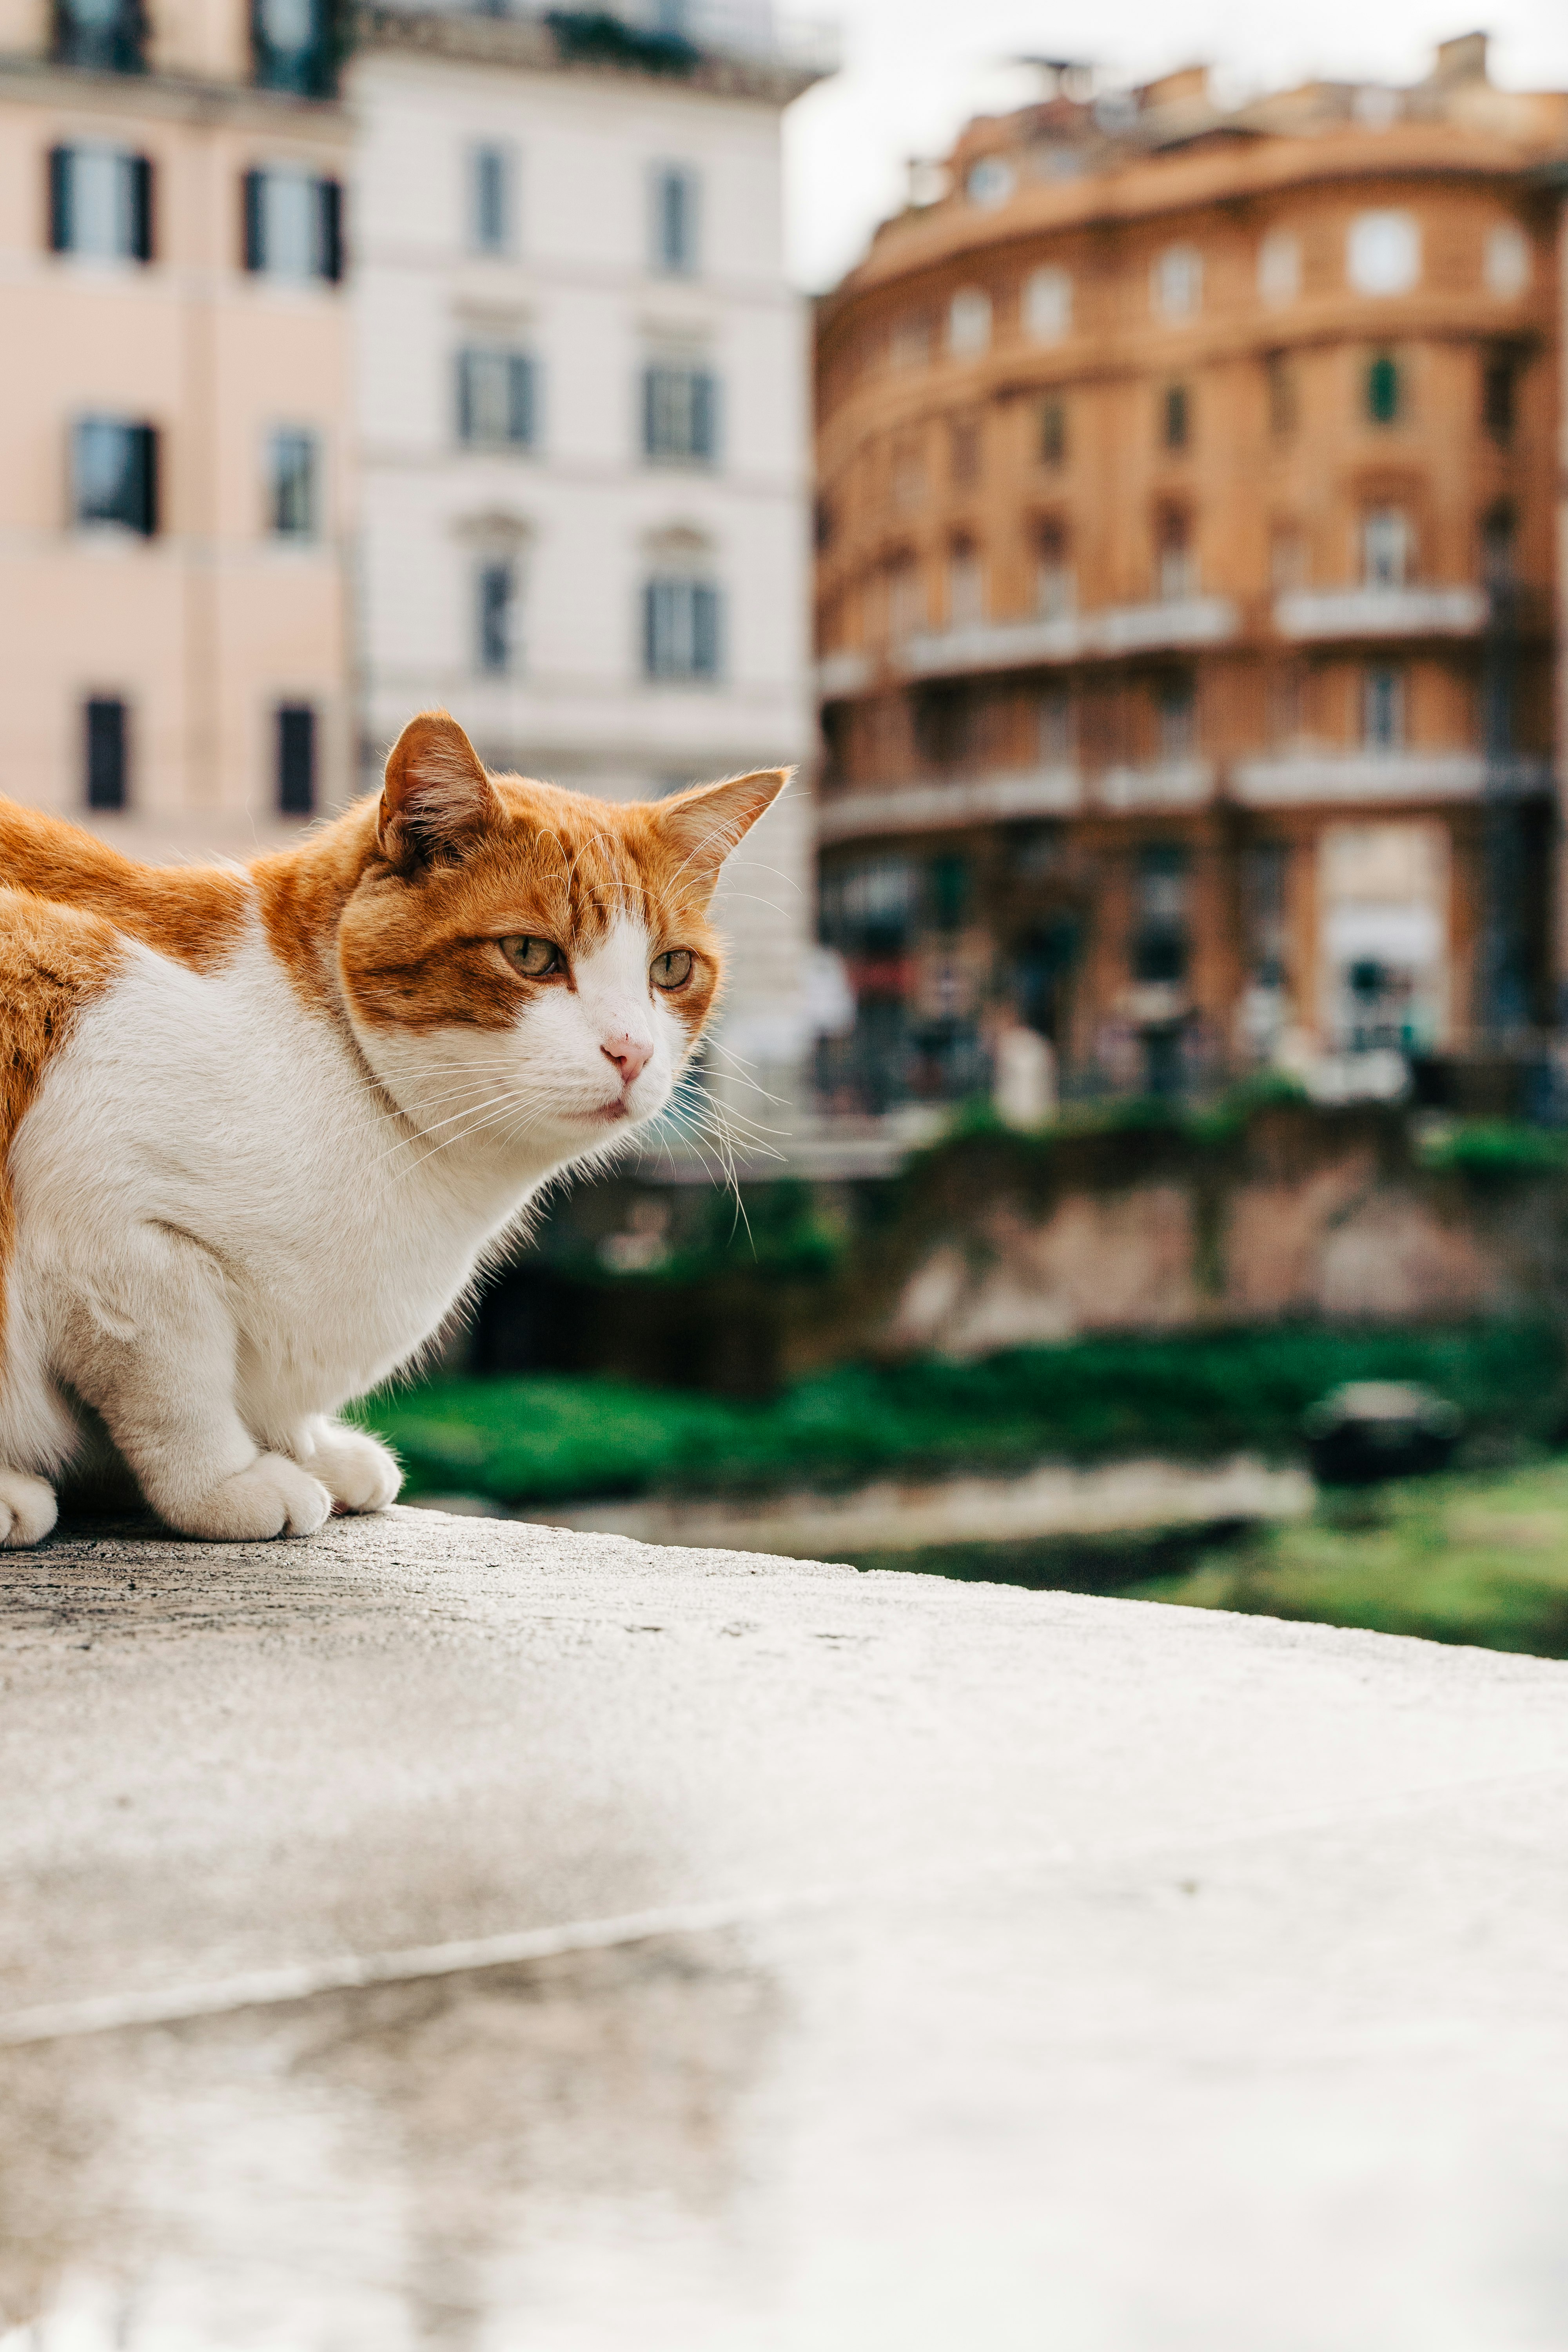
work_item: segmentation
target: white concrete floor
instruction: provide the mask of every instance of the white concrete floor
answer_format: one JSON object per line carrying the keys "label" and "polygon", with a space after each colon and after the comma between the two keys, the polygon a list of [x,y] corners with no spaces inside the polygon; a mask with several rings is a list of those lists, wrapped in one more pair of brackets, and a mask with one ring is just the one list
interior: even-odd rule
{"label": "white concrete floor", "polygon": [[1274,1622],[635,1544],[396,1511],[289,1548],[68,1537],[0,1571],[0,2347],[44,2352],[1561,2352],[1568,2320],[1568,1668]]}

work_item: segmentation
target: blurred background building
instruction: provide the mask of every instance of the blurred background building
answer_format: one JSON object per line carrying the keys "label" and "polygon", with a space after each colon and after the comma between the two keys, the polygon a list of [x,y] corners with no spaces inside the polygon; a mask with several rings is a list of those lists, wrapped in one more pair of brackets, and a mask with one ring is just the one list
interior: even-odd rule
{"label": "blurred background building", "polygon": [[353,446],[343,262],[343,190],[350,165],[351,121],[334,95],[338,61],[326,16],[308,0],[206,0],[199,7],[110,0],[5,0],[0,14],[0,239],[5,278],[0,374],[0,688],[8,718],[0,789],[91,824],[153,856],[246,848],[343,794],[354,765],[347,583]]}
{"label": "blurred background building", "polygon": [[[439,701],[462,719],[489,761],[617,799],[649,797],[718,774],[810,758],[808,319],[784,275],[780,112],[828,62],[826,50],[778,27],[764,0],[743,5],[515,16],[383,7],[366,18],[350,83],[360,140],[354,244],[361,465],[364,789],[410,709]],[[732,861],[719,913],[736,947],[728,1009],[709,1082],[721,1090],[738,1055],[773,1092],[794,1090],[810,1042],[801,977],[812,924],[810,799],[805,781]]]}
{"label": "blurred background building", "polygon": [[910,205],[821,308],[818,343],[818,674],[826,748],[819,814],[823,937],[845,957],[858,1003],[854,1031],[820,1049],[827,1102],[858,1112],[973,1093],[995,1072],[997,1042],[1026,1030],[1051,1044],[1068,1088],[1173,1094],[1268,1060],[1309,1070],[1323,1091],[1397,1087],[1408,1056],[1521,1044],[1555,1017],[1552,482],[1559,421],[1558,198],[1542,166],[1568,138],[1568,98],[1494,89],[1480,34],[1444,44],[1426,80],[1410,89],[1310,85],[1227,111],[1195,68],[1132,92],[1097,95],[1087,68],[1052,66],[1039,104],[972,124],[942,166],[916,168]]}

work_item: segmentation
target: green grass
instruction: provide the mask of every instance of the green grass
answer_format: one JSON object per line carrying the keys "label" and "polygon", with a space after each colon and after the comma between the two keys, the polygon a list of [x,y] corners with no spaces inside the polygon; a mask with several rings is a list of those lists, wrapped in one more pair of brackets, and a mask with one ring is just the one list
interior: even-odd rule
{"label": "green grass", "polygon": [[1490,1475],[1460,1474],[1325,1497],[1311,1519],[1264,1529],[1201,1555],[1183,1570],[1118,1587],[1135,1597],[1298,1619],[1552,1656],[1568,1655],[1568,1461],[1560,1459]]}
{"label": "green grass", "polygon": [[468,1492],[511,1504],[661,1492],[731,1493],[806,1485],[835,1490],[877,1475],[1018,1470],[1044,1459],[1103,1460],[1142,1452],[1200,1460],[1247,1447],[1280,1459],[1299,1453],[1301,1413],[1329,1389],[1352,1378],[1425,1381],[1465,1411],[1472,1455],[1498,1460],[1552,1443],[1563,1423],[1563,1342],[1546,1327],[1487,1325],[1426,1331],[1344,1331],[1306,1327],[1075,1342],[957,1365],[933,1361],[838,1368],[798,1383],[772,1403],[756,1405],[594,1378],[438,1378],[366,1401],[359,1416],[390,1438],[405,1462],[411,1494]]}

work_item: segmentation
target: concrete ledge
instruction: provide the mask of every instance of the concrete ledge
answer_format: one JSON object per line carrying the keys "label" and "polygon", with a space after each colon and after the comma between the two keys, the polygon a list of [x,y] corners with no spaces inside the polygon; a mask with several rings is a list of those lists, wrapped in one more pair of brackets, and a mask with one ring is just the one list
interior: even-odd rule
{"label": "concrete ledge", "polygon": [[1024,2352],[1513,2352],[1564,2335],[1562,1951],[1568,1930],[1568,1671],[1556,1664],[1311,1628],[393,1511],[288,1548],[68,1538],[0,1570],[0,1885],[1,2345],[71,2348],[525,2342],[531,2346]]}

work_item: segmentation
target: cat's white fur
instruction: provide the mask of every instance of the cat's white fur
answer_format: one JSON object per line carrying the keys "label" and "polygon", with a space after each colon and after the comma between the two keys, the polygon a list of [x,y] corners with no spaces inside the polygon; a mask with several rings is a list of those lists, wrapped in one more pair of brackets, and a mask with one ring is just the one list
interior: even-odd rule
{"label": "cat's white fur", "polygon": [[625,914],[574,967],[573,987],[542,991],[508,1030],[353,1026],[354,1043],[300,1000],[257,923],[240,949],[214,970],[197,972],[132,942],[121,974],[79,1016],[20,1127],[9,1159],[19,1237],[7,1277],[6,1355],[0,1401],[0,1542],[37,1542],[55,1521],[54,1479],[81,1443],[68,1389],[100,1412],[152,1506],[175,1528],[219,1539],[312,1532],[333,1507],[374,1508],[396,1494],[399,1472],[386,1448],[333,1416],[406,1359],[459,1300],[489,1246],[515,1223],[538,1189],[566,1162],[604,1156],[667,1103],[689,1048],[688,1032],[649,983],[647,933]]}

